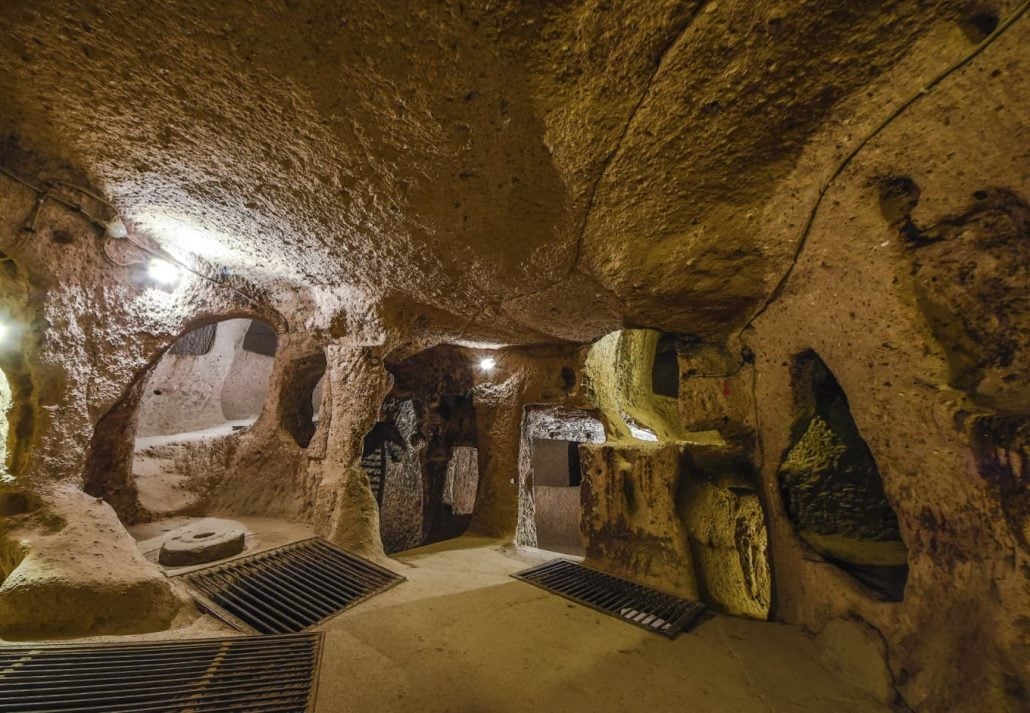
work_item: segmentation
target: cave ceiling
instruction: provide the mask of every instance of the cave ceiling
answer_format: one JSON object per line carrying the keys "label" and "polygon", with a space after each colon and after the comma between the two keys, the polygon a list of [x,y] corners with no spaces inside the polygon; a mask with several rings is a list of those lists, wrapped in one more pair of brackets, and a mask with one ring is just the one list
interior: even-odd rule
{"label": "cave ceiling", "polygon": [[957,8],[959,3],[826,0],[770,2],[398,2],[290,0],[272,2],[14,1],[0,5],[0,130],[22,150],[57,160],[109,197],[132,230],[261,287],[281,308],[299,295],[337,301],[352,313],[388,313],[401,322],[417,320],[451,339],[514,343],[592,339],[619,326],[649,326],[713,337],[739,326],[770,291],[789,259],[797,235],[765,234],[755,220],[834,107],[895,65],[929,26]]}

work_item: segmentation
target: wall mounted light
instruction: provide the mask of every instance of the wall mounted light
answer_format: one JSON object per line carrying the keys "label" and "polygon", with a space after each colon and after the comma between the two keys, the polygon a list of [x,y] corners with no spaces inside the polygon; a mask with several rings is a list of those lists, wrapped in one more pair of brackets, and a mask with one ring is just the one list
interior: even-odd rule
{"label": "wall mounted light", "polygon": [[147,265],[147,274],[150,279],[159,286],[167,288],[171,288],[178,284],[181,277],[179,268],[171,262],[158,258],[152,258]]}
{"label": "wall mounted light", "polygon": [[479,365],[480,369],[486,372],[489,372],[495,368],[496,364],[496,360],[491,357],[486,357],[480,360]]}

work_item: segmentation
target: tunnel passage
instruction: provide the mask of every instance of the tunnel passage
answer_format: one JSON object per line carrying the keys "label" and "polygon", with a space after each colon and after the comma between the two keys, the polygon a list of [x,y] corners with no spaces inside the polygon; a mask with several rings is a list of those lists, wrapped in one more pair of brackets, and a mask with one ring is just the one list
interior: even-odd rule
{"label": "tunnel passage", "polygon": [[362,464],[380,507],[380,533],[385,551],[394,552],[460,536],[470,524],[479,481],[475,412],[471,396],[473,357],[460,347],[440,346],[386,366],[394,377],[394,386],[381,408],[379,421],[367,435],[364,442]]}
{"label": "tunnel passage", "polygon": [[870,450],[861,436],[851,415],[846,395],[829,369],[813,350],[796,356],[792,369],[796,417],[790,446],[779,469],[779,484],[788,515],[798,534],[814,550],[861,582],[882,599],[901,602],[908,573],[906,547],[901,539],[897,517],[886,497],[880,473]]}
{"label": "tunnel passage", "polygon": [[380,508],[380,533],[385,551],[391,553],[458,536],[466,530],[470,522],[478,487],[478,455],[476,447],[462,446],[446,447],[428,442],[421,431],[414,401],[388,398],[383,408],[384,420],[378,422],[365,438],[361,463]]}
{"label": "tunnel passage", "polygon": [[[177,339],[151,371],[142,395],[137,432],[139,437],[166,436],[231,426],[249,425],[259,414],[266,398],[275,350],[275,334],[270,326],[258,320],[242,319],[229,319],[190,330]],[[248,342],[256,326],[271,333],[270,349],[256,349]]]}
{"label": "tunnel passage", "polygon": [[422,523],[423,519],[423,463],[425,446],[418,428],[413,402],[409,399],[403,400],[388,397],[381,410],[381,419],[365,437],[361,463],[380,509],[380,535],[386,552],[391,553],[419,546],[423,541]]}
{"label": "tunnel passage", "polygon": [[527,408],[523,420],[520,454],[520,478],[518,543],[571,554],[584,554],[585,548],[580,528],[582,471],[579,448],[580,443],[603,443],[606,437],[603,425],[596,415],[579,409],[541,406]]}
{"label": "tunnel passage", "polygon": [[[181,335],[152,369],[142,389],[136,433],[133,471],[141,506],[154,515],[169,515],[190,509],[219,481],[229,467],[237,441],[234,435],[250,426],[260,414],[266,400],[277,342],[274,330],[261,320],[229,319],[196,328]],[[256,349],[250,335],[256,332],[266,335],[265,343]]]}
{"label": "tunnel passage", "polygon": [[248,319],[229,319],[193,328],[180,336],[151,368],[127,387],[120,400],[100,419],[94,433],[84,479],[84,491],[110,503],[126,525],[192,510],[228,470],[237,444],[236,434],[253,423],[263,408],[274,358],[245,348],[244,337],[255,321]]}
{"label": "tunnel passage", "polygon": [[677,348],[679,337],[674,334],[663,334],[658,340],[656,345],[651,377],[653,393],[657,395],[678,398],[679,394],[680,379]]}

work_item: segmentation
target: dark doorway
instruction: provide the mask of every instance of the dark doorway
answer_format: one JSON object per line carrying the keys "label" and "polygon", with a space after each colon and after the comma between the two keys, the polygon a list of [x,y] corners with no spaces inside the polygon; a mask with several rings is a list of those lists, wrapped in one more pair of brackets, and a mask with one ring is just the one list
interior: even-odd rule
{"label": "dark doorway", "polygon": [[792,369],[796,414],[792,442],[779,469],[779,483],[788,515],[801,538],[814,550],[861,582],[876,595],[887,601],[901,601],[908,573],[907,550],[901,539],[897,517],[885,494],[879,469],[851,414],[846,395],[826,365],[815,352],[809,350],[796,357]]}

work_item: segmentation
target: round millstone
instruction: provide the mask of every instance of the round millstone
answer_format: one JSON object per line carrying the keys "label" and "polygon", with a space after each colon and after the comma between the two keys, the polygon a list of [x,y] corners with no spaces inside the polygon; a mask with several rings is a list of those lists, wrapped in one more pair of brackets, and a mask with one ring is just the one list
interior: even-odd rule
{"label": "round millstone", "polygon": [[184,566],[201,564],[236,555],[243,551],[245,534],[243,529],[235,527],[210,527],[192,531],[188,531],[167,541],[163,544],[159,554],[159,563],[166,566]]}

